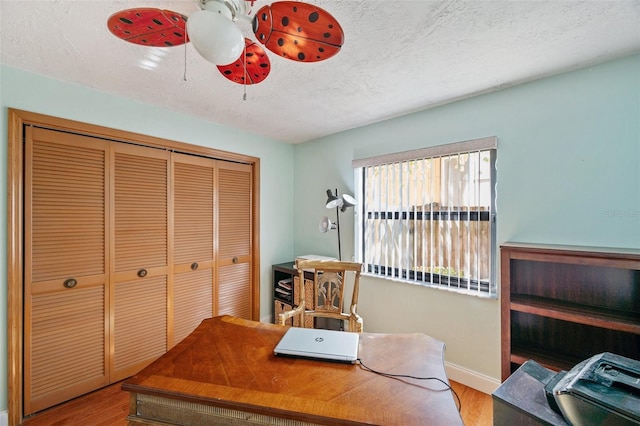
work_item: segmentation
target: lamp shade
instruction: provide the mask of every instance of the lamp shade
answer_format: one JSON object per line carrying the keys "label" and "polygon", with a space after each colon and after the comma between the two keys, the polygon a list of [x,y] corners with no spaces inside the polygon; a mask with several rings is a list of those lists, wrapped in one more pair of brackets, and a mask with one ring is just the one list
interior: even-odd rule
{"label": "lamp shade", "polygon": [[330,209],[342,206],[343,202],[343,200],[337,196],[338,195],[332,193],[330,189],[327,189],[327,197],[326,208]]}
{"label": "lamp shade", "polygon": [[352,207],[358,204],[357,203],[356,199],[352,196],[347,194],[342,194],[343,204],[341,210],[342,211],[344,212],[348,207]]}
{"label": "lamp shade", "polygon": [[324,216],[321,220],[319,224],[319,231],[322,233],[326,233],[328,230],[333,229],[337,229],[337,225],[330,220],[327,216]]}
{"label": "lamp shade", "polygon": [[218,65],[226,65],[232,63],[238,59],[242,53],[245,45],[245,39],[240,29],[231,19],[231,13],[228,8],[216,1],[208,1],[205,5],[205,9],[196,12],[189,17],[187,23],[187,32],[190,40],[197,52],[208,61]]}

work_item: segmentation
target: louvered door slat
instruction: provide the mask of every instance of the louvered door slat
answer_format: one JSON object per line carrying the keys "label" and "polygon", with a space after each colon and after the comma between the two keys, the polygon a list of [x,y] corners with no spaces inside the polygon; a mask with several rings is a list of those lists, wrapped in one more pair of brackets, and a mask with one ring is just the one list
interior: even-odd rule
{"label": "louvered door slat", "polygon": [[173,154],[173,174],[174,254],[174,271],[181,271],[174,274],[173,291],[173,344],[176,344],[189,334],[204,319],[213,316],[214,256],[214,184],[216,161],[198,157]]}
{"label": "louvered door slat", "polygon": [[[31,274],[34,282],[64,277],[78,270],[83,270],[82,274],[105,274],[105,154],[104,145],[99,143],[97,149],[90,144],[83,144],[82,139],[92,139],[41,129],[33,129],[33,135],[31,171],[31,240],[33,253]],[[95,247],[95,252],[89,254],[84,249],[82,243]],[[59,258],[69,259],[66,264],[59,264]],[[73,242],[80,244],[67,244]]]}
{"label": "louvered door slat", "polygon": [[[170,153],[150,148],[120,144],[112,144],[114,185],[113,194],[114,282],[112,290],[113,298],[113,331],[111,337],[113,352],[110,371],[112,382],[133,374],[167,350],[167,304],[168,278],[166,274],[168,263],[168,186]],[[128,277],[136,276],[139,271],[148,271],[152,268],[160,272],[150,273],[132,281]]]}
{"label": "louvered door slat", "polygon": [[218,199],[217,211],[218,219],[218,259],[217,290],[218,314],[229,314],[245,318],[252,319],[252,300],[251,271],[252,265],[251,248],[252,223],[251,218],[252,180],[251,167],[247,165],[220,162],[218,166],[218,177],[217,181]]}
{"label": "louvered door slat", "polygon": [[211,317],[213,309],[213,272],[212,267],[204,270],[192,271],[176,274],[174,278],[174,298],[173,302],[174,308],[174,345],[178,343],[187,336],[201,323],[203,319]]}
{"label": "louvered door slat", "polygon": [[[24,339],[25,387],[24,410],[27,415],[80,395],[108,383],[105,310],[107,240],[106,236],[107,184],[107,144],[102,140],[43,129],[28,128],[25,149],[25,254],[25,316]],[[71,288],[65,288],[64,281],[72,277],[77,284]]]}
{"label": "louvered door slat", "polygon": [[231,315],[246,318],[251,318],[250,277],[250,262],[219,267],[219,291],[218,295],[219,309],[218,315]]}
{"label": "louvered door slat", "polygon": [[[31,386],[33,398],[36,399],[46,394],[48,389],[58,389],[73,383],[80,383],[104,373],[104,306],[102,302],[104,298],[103,288],[95,287],[90,289],[36,296],[33,300],[33,340],[32,368],[34,379]],[[77,369],[78,364],[83,365],[84,369]],[[57,342],[65,342],[62,346]]]}
{"label": "louvered door slat", "polygon": [[180,162],[174,159],[174,230],[175,234],[174,245],[174,261],[178,264],[200,260],[213,260],[213,177],[213,160],[208,167],[184,163],[190,159],[180,156]]}
{"label": "louvered door slat", "polygon": [[167,265],[167,187],[168,183],[167,158],[165,152],[144,148],[117,145],[114,162],[115,247],[115,272]]}
{"label": "louvered door slat", "polygon": [[219,255],[223,258],[242,256],[250,254],[251,216],[251,170],[249,166],[228,168],[221,164],[218,181],[219,201],[218,207],[219,221]]}
{"label": "louvered door slat", "polygon": [[117,283],[115,287],[114,302],[114,327],[115,331],[112,381],[123,379],[133,374],[150,362],[166,352],[167,348],[166,341],[166,308],[167,304],[166,293],[166,276],[160,276],[125,282]]}

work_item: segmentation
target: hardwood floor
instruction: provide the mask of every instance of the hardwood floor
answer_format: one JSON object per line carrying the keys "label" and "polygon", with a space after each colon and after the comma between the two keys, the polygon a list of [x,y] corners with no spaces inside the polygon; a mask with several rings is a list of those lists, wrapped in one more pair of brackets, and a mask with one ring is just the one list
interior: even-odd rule
{"label": "hardwood floor", "polygon": [[461,403],[460,413],[465,426],[489,426],[493,425],[493,405],[491,395],[486,394],[456,382],[450,381],[452,387],[459,396]]}
{"label": "hardwood floor", "polygon": [[[123,426],[127,425],[126,417],[129,410],[129,393],[121,390],[121,383],[116,383],[100,390],[88,394],[34,415],[24,421],[22,426]],[[451,385],[460,398],[461,404],[461,416],[465,426],[492,426],[493,409],[491,396],[452,381]]]}
{"label": "hardwood floor", "polygon": [[27,426],[83,426],[87,425],[98,426],[125,426],[129,423],[125,420],[129,411],[129,393],[121,390],[121,382],[119,382],[56,406],[38,413],[24,420],[22,425]]}

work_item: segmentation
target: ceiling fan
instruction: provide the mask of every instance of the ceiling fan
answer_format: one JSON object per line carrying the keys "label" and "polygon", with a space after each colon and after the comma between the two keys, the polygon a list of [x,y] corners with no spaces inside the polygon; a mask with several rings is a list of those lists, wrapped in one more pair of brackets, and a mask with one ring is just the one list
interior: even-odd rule
{"label": "ceiling fan", "polygon": [[251,8],[256,0],[193,0],[200,9],[188,17],[177,12],[155,8],[138,8],[122,10],[109,17],[107,25],[113,35],[130,43],[153,47],[172,47],[190,42],[203,58],[215,64],[222,75],[233,82],[245,85],[262,82],[269,74],[271,66],[268,56],[260,45],[243,35],[237,21],[241,19],[251,22],[256,39],[269,50],[281,57],[299,62],[315,62],[327,59],[338,53],[344,41],[343,30],[335,18],[328,12],[314,5],[300,1],[279,1],[263,6],[251,17]]}

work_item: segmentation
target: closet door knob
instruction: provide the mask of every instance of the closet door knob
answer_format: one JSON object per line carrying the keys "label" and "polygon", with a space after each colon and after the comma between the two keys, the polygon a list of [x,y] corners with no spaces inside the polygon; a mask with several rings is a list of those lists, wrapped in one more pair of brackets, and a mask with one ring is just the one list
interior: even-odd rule
{"label": "closet door knob", "polygon": [[192,263],[190,267],[191,267],[191,269],[195,271],[196,270],[197,270],[199,266],[197,262],[193,262],[195,263]]}
{"label": "closet door knob", "polygon": [[239,263],[238,262],[238,258],[237,257],[233,257],[232,259],[232,263],[235,264]]}
{"label": "closet door knob", "polygon": [[77,284],[77,280],[76,280],[72,278],[65,280],[63,284],[65,288],[72,288],[76,286]]}
{"label": "closet door knob", "polygon": [[146,276],[148,272],[146,269],[140,269],[137,273],[138,277],[142,277],[141,278]]}

